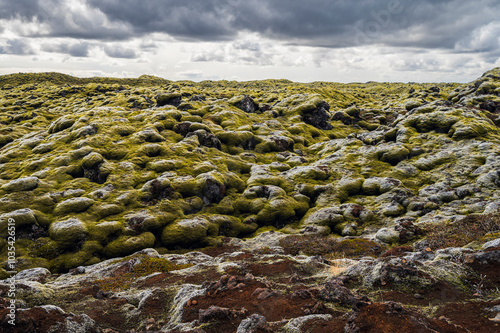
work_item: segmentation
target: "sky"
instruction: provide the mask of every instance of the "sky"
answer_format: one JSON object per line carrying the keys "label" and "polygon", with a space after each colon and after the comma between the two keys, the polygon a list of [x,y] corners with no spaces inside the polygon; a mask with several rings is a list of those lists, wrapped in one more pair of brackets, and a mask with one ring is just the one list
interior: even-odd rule
{"label": "sky", "polygon": [[299,82],[323,81],[350,82],[383,81],[396,82],[470,82],[489,69],[500,66],[500,1],[494,0],[272,0],[0,0],[0,75],[21,72],[39,72],[56,71],[80,77],[100,76],[123,77],[137,77],[145,73],[172,80],[228,80],[287,79]]}

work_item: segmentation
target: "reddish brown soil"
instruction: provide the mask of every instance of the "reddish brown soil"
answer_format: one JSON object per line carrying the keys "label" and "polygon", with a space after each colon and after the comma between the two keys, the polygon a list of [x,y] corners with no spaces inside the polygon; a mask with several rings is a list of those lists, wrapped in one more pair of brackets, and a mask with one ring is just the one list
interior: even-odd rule
{"label": "reddish brown soil", "polygon": [[[152,290],[152,294],[137,308],[138,304],[128,305],[131,301],[116,296],[116,292],[101,290],[99,282],[90,280],[77,288],[69,287],[59,291],[60,295],[49,302],[62,308],[66,313],[53,312],[46,314],[44,309],[34,307],[21,313],[15,330],[6,330],[6,301],[0,298],[0,332],[47,332],[55,323],[68,320],[70,313],[76,313],[75,322],[83,312],[97,322],[103,333],[140,332],[158,332],[165,325],[175,292],[168,292],[166,288],[184,283],[190,283],[207,287],[206,294],[192,299],[185,305],[181,320],[185,323],[194,321],[196,326],[203,324],[203,330],[192,331],[198,333],[234,333],[242,321],[255,313],[264,316],[268,323],[265,329],[260,329],[254,332],[275,332],[282,328],[290,319],[312,314],[331,314],[332,320],[311,320],[306,325],[306,331],[314,333],[339,332],[350,333],[405,332],[462,332],[487,333],[500,332],[499,324],[489,320],[497,315],[484,309],[500,305],[500,301],[489,301],[485,299],[500,283],[500,266],[492,260],[485,262],[473,258],[466,263],[476,272],[476,279],[470,279],[470,285],[483,285],[470,291],[462,291],[448,283],[428,278],[432,285],[422,290],[414,288],[402,289],[386,274],[385,284],[369,291],[369,298],[363,297],[360,281],[343,277],[327,280],[314,276],[314,273],[328,268],[319,263],[309,262],[306,266],[283,256],[262,256],[256,253],[245,252],[235,257],[221,256],[224,261],[239,263],[239,266],[227,266],[222,272],[213,266],[188,275],[181,275],[175,271],[156,274],[133,284],[134,288]],[[405,265],[387,265],[386,270],[392,274],[420,274],[415,268]],[[432,317],[426,316],[414,307],[438,306]],[[126,273],[128,268],[124,264],[114,272],[114,277]],[[396,249],[390,256],[398,255],[407,249]],[[0,288],[0,295],[6,292],[5,288]]]}
{"label": "reddish brown soil", "polygon": [[[66,313],[62,314],[56,310],[47,310],[41,307],[35,307],[16,312],[15,325],[11,325],[8,321],[10,318],[6,316],[10,311],[5,307],[8,305],[6,299],[0,299],[0,332],[17,333],[31,333],[44,332],[63,333],[67,332],[67,327],[62,328],[60,324],[68,320],[75,323],[83,323],[81,316],[75,316]],[[90,333],[98,333],[97,330],[92,329]]]}
{"label": "reddish brown soil", "polygon": [[399,302],[403,304],[416,306],[441,305],[451,302],[455,302],[467,299],[468,295],[462,291],[445,282],[436,282],[432,287],[425,290],[417,290],[415,293],[392,290],[391,285],[381,288],[381,292],[374,297],[379,301],[390,301]]}
{"label": "reddish brown soil", "polygon": [[[127,303],[125,300],[121,299],[113,300],[115,299],[107,299],[103,300],[97,300],[89,304],[87,308],[84,312],[91,318],[96,321],[104,324],[103,327],[111,327],[117,329],[126,329],[126,324],[127,318],[124,313],[119,310],[121,306]],[[81,311],[84,309],[77,309]]]}
{"label": "reddish brown soil", "polygon": [[452,333],[468,332],[467,330],[449,323],[447,321],[428,318],[418,311],[404,308],[393,303],[376,303],[362,308],[360,312],[355,314],[348,325],[349,329],[343,331],[347,333],[363,332],[376,333],[401,332],[429,332]]}
{"label": "reddish brown soil", "polygon": [[438,318],[442,316],[454,324],[462,326],[466,328],[471,332],[478,333],[487,333],[500,332],[500,324],[488,319],[495,317],[495,314],[485,311],[485,308],[489,308],[496,305],[500,305],[500,300],[496,301],[488,302],[483,301],[462,303],[451,303],[440,309],[435,314]]}

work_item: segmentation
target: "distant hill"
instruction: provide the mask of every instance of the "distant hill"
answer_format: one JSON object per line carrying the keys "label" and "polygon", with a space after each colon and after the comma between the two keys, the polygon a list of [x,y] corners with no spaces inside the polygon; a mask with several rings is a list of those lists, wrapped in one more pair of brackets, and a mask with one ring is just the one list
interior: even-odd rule
{"label": "distant hill", "polygon": [[136,79],[124,78],[93,77],[89,78],[80,78],[65,74],[54,72],[45,72],[41,73],[17,73],[0,76],[0,87],[7,85],[17,86],[19,85],[41,83],[49,83],[55,85],[82,85],[90,83],[115,84],[121,84],[133,86],[140,85],[159,85],[171,82],[171,81],[150,75],[143,75]]}

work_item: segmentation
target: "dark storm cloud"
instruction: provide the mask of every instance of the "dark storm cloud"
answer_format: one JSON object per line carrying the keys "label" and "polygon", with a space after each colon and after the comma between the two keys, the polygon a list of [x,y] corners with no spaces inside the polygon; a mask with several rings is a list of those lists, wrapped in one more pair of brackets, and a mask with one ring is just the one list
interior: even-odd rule
{"label": "dark storm cloud", "polygon": [[[498,20],[500,2],[496,0],[481,0],[470,2],[455,0],[360,0],[356,1],[346,0],[275,0],[271,1],[257,0],[218,0],[214,1],[200,0],[87,0],[78,2],[86,6],[75,7],[69,6],[70,0],[16,0],[0,0],[0,17],[6,18],[19,17],[26,20],[35,20],[48,25],[49,36],[107,40],[127,39],[157,32],[164,33],[181,40],[198,41],[209,41],[232,40],[241,32],[253,32],[269,38],[291,44],[317,46],[334,48],[374,44],[389,46],[456,49],[458,45],[473,44],[474,29]],[[477,51],[483,52],[478,45]]]}
{"label": "dark storm cloud", "polygon": [[181,39],[196,40],[225,40],[239,32],[232,25],[235,13],[235,8],[227,3],[232,1],[225,0],[217,1],[195,0],[180,1],[170,0],[163,1],[159,0],[140,1],[136,0],[110,0],[106,1],[96,0],[88,0],[89,4],[101,10],[111,20],[115,22],[125,22],[134,27],[134,32],[140,34],[155,32],[163,32]]}
{"label": "dark storm cloud", "polygon": [[[86,5],[87,0],[0,0],[0,19],[8,20],[19,19],[24,23],[32,22],[41,27],[38,32],[29,31],[29,34],[22,31],[22,24],[12,28],[15,32],[28,37],[66,37],[78,39],[113,40],[130,38],[132,33],[131,28],[126,22],[114,22],[112,25],[108,24],[106,16],[97,8]],[[19,31],[15,31],[16,27]]]}
{"label": "dark storm cloud", "polygon": [[70,44],[64,43],[54,44],[50,44],[42,46],[42,50],[48,52],[68,54],[74,57],[89,57],[89,52],[90,44],[86,42],[81,42],[79,43],[74,43]]}
{"label": "dark storm cloud", "polygon": [[497,14],[500,10],[500,2],[493,0],[482,0],[471,2],[452,0],[387,0],[381,1],[361,0],[357,1],[345,0],[314,0],[310,1],[296,0],[221,0],[217,1],[195,0],[176,1],[151,0],[147,1],[127,0],[89,0],[89,4],[101,10],[112,22],[126,22],[132,26],[135,33],[164,32],[180,39],[207,41],[231,39],[239,32],[244,31],[256,32],[266,37],[294,44],[331,47],[343,47],[356,45],[377,43],[392,46],[406,46],[430,48],[454,48],[458,40],[471,33],[474,28],[484,25],[497,19]]}
{"label": "dark storm cloud", "polygon": [[104,48],[104,52],[110,57],[116,58],[120,58],[133,59],[138,57],[137,53],[132,49],[128,48],[125,48],[117,46],[107,46],[105,47]]}
{"label": "dark storm cloud", "polygon": [[5,19],[9,19],[18,16],[18,15],[28,19],[31,19],[43,12],[42,11],[39,5],[39,1],[35,0],[17,0],[13,1],[9,0],[0,0],[0,18]]}
{"label": "dark storm cloud", "polygon": [[25,55],[31,55],[35,54],[35,53],[31,46],[28,42],[21,39],[12,39],[7,41],[5,46],[0,46],[0,54]]}

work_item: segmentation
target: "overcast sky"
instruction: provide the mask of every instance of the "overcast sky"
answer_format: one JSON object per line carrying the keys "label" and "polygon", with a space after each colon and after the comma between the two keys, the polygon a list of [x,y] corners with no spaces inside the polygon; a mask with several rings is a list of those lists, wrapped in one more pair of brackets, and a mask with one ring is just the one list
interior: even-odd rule
{"label": "overcast sky", "polygon": [[370,81],[465,82],[475,79],[485,71],[500,65],[500,0],[494,0],[266,0],[0,0],[0,73],[57,71],[81,77],[94,76],[137,77],[145,73],[173,80],[187,79],[197,81],[208,79],[247,80],[273,78],[283,78],[303,82],[317,81],[358,82]]}

